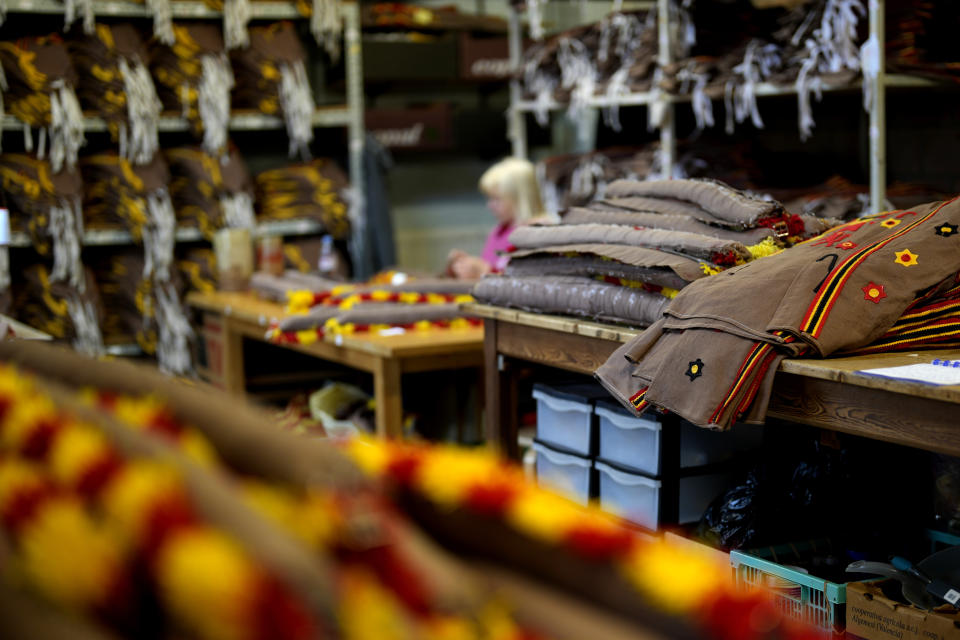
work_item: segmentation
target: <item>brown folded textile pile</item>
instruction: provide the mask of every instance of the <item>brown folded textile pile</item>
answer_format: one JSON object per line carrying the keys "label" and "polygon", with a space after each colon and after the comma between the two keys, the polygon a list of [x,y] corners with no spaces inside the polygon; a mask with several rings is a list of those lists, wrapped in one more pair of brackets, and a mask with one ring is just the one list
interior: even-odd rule
{"label": "brown folded textile pile", "polygon": [[[45,37],[23,38],[13,41],[0,42],[0,61],[5,79],[3,98],[6,110],[24,123],[25,149],[29,152],[33,151],[32,127],[40,128],[37,152],[40,159],[48,158],[54,172],[59,172],[63,167],[72,168],[76,165],[79,148],[85,143],[82,112],[75,91],[77,76],[62,38],[55,33]],[[49,136],[49,150],[46,144]]]}
{"label": "brown folded textile pile", "polygon": [[[64,282],[82,292],[85,283],[80,244],[83,233],[83,221],[81,207],[83,188],[79,171],[65,170],[55,174],[47,161],[38,159],[34,154],[0,154],[0,182],[5,201],[10,211],[11,230],[29,232],[34,248],[42,256],[53,259],[49,278],[54,282]],[[0,291],[9,286],[9,271],[0,269]]]}
{"label": "brown folded textile pile", "polygon": [[[149,339],[149,330],[137,333],[146,335],[141,345],[150,354],[155,350],[161,369],[174,373],[186,373],[190,368],[189,341],[193,335],[181,307],[174,272],[174,254],[176,219],[167,186],[170,176],[162,156],[158,154],[150,164],[136,166],[112,152],[84,158],[81,166],[85,185],[85,212],[90,222],[100,225],[121,225],[129,231],[135,240],[143,245],[142,259],[136,274],[140,280],[133,295],[128,287],[123,289],[124,295],[143,296],[134,303],[147,324],[155,323],[156,340]],[[128,260],[124,269],[135,269]],[[105,270],[112,274],[113,266]]]}
{"label": "brown folded textile pile", "polygon": [[136,342],[146,354],[155,356],[162,371],[185,374],[191,368],[190,345],[193,333],[180,302],[180,283],[177,277],[166,279],[144,277],[144,256],[134,250],[106,254],[92,262],[104,308],[111,309],[102,324],[105,343],[112,344]]}
{"label": "brown folded textile pile", "polygon": [[211,292],[217,289],[216,257],[212,249],[205,247],[190,247],[179,253],[176,262],[177,271],[180,279],[188,289],[204,292]]}
{"label": "brown folded textile pile", "polygon": [[283,117],[289,139],[289,153],[291,157],[299,153],[304,160],[310,158],[309,146],[313,139],[313,127],[312,120],[315,109],[312,91],[307,78],[305,66],[306,56],[292,23],[282,22],[267,26],[250,28],[250,46],[231,52],[231,59],[236,77],[236,86],[234,90],[234,103],[237,107],[255,109],[267,115]]}
{"label": "brown folded textile pile", "polygon": [[148,52],[137,31],[129,22],[111,25],[98,24],[93,35],[73,39],[68,46],[79,78],[77,93],[83,107],[92,111],[105,120],[114,141],[119,141],[120,155],[137,164],[149,162],[159,149],[158,121],[162,108],[151,77],[146,65],[149,61]]}
{"label": "brown folded textile pile", "polygon": [[308,291],[318,293],[331,291],[346,284],[346,283],[288,269],[283,275],[277,276],[262,272],[256,272],[252,275],[250,284],[251,288],[260,297],[278,302],[284,303],[288,302],[288,293],[295,291]]}
{"label": "brown folded textile pile", "polygon": [[700,426],[724,429],[738,419],[760,423],[764,418],[778,364],[785,357],[826,357],[838,352],[892,350],[901,342],[912,348],[936,347],[955,343],[960,273],[960,204],[956,199],[858,219],[770,258],[731,269],[721,277],[703,279],[681,291],[655,325],[613,354],[596,375],[620,401],[640,414],[652,404],[667,409]]}
{"label": "brown folded textile pile", "polygon": [[227,154],[221,158],[213,157],[198,147],[184,147],[166,150],[164,154],[171,176],[169,189],[179,226],[198,227],[209,240],[216,230],[224,227],[253,229],[256,224],[253,197],[253,182],[241,155],[236,148],[231,146]]}
{"label": "brown folded textile pile", "polygon": [[12,295],[11,312],[17,320],[49,334],[59,340],[69,341],[75,349],[93,355],[103,353],[103,344],[100,329],[101,306],[96,284],[91,273],[84,271],[82,287],[76,287],[66,282],[53,280],[46,265],[39,263],[18,270],[18,276],[11,285]]}
{"label": "brown folded textile pile", "polygon": [[960,59],[955,42],[956,35],[960,30],[960,14],[956,2],[937,2],[933,0],[903,0],[886,6],[887,37],[886,42],[888,71],[921,75],[935,80],[960,82]]}
{"label": "brown folded textile pile", "polygon": [[[570,211],[561,225],[542,227],[520,227],[511,234],[512,255],[503,277],[483,281],[473,292],[478,301],[555,313],[562,312],[553,294],[544,297],[535,285],[540,277],[570,277],[600,281],[621,287],[622,296],[635,298],[635,306],[625,305],[616,291],[600,286],[589,289],[584,281],[579,286],[590,295],[563,297],[570,306],[567,313],[646,327],[657,318],[656,310],[690,283],[778,250],[783,244],[809,235],[803,219],[785,213],[779,203],[749,196],[720,183],[703,180],[637,181],[619,180],[607,186],[604,199]],[[826,229],[812,219],[813,235]],[[559,290],[565,280],[554,280],[550,286]]]}
{"label": "brown folded textile pile", "polygon": [[151,48],[151,70],[159,96],[165,109],[182,112],[196,136],[201,137],[204,150],[213,155],[224,154],[231,111],[231,90],[234,84],[234,79],[219,27],[209,24],[192,23],[173,25],[174,42],[169,45],[156,41]]}
{"label": "brown folded textile pile", "polygon": [[626,287],[585,277],[567,276],[531,276],[527,277],[487,277],[475,287],[473,294],[477,299],[492,305],[513,307],[532,312],[580,316],[607,322],[630,324],[636,326],[649,326],[659,318],[669,299],[660,294],[641,289]]}
{"label": "brown folded textile pile", "polygon": [[264,171],[256,176],[257,204],[260,221],[305,218],[320,220],[328,233],[338,239],[349,237],[350,229],[347,207],[342,195],[348,184],[346,174],[330,160],[318,159],[311,162]]}

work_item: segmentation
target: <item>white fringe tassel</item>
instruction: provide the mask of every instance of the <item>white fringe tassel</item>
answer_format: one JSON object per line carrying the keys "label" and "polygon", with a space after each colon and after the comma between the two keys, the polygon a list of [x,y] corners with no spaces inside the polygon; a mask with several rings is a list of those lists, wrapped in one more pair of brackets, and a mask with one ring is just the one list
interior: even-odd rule
{"label": "white fringe tassel", "polygon": [[339,59],[341,48],[340,40],[342,28],[341,0],[313,0],[310,25],[311,31],[317,42],[324,48],[335,62]]}
{"label": "white fringe tassel", "polygon": [[121,155],[135,164],[145,164],[151,161],[159,149],[158,123],[162,109],[162,104],[157,95],[156,90],[149,72],[144,64],[138,60],[129,62],[121,57],[119,65],[123,79],[125,92],[127,99],[127,122],[130,128],[122,127],[121,136]]}
{"label": "white fringe tassel", "polygon": [[165,281],[170,279],[170,270],[173,260],[175,241],[176,220],[173,206],[167,189],[163,187],[148,194],[146,198],[148,221],[142,230],[144,249],[144,264],[143,277]]}
{"label": "white fringe tassel", "polygon": [[230,228],[243,228],[254,229],[256,225],[256,220],[254,207],[252,197],[247,193],[241,192],[233,194],[225,194],[220,197],[220,202],[226,224]]}
{"label": "white fringe tassel", "polygon": [[146,0],[147,9],[153,17],[153,32],[158,41],[167,46],[173,46],[175,43],[175,37],[173,27],[171,0]]}
{"label": "white fringe tassel", "polygon": [[293,65],[281,64],[280,69],[281,79],[279,96],[283,115],[289,139],[289,154],[291,158],[299,152],[302,158],[306,160],[310,158],[309,146],[313,139],[313,130],[312,119],[315,108],[313,101],[312,91],[308,82],[303,61],[297,61]]}
{"label": "white fringe tassel", "polygon": [[156,309],[156,320],[158,331],[157,356],[159,368],[166,373],[183,375],[191,370],[190,342],[194,335],[174,287],[171,282],[162,282],[155,285]]}
{"label": "white fringe tassel", "polygon": [[84,291],[85,284],[84,269],[80,255],[81,251],[80,242],[83,232],[80,204],[78,198],[72,202],[64,200],[57,206],[51,207],[49,213],[49,230],[52,238],[53,254],[53,264],[51,274],[51,281],[66,281],[80,292]]}
{"label": "white fringe tassel", "polygon": [[57,174],[65,167],[71,169],[75,167],[79,150],[85,143],[83,127],[83,115],[76,95],[72,87],[66,86],[63,80],[57,80],[54,84],[54,90],[50,93],[51,111],[51,123],[49,127],[50,141],[50,162],[52,171]]}
{"label": "white fringe tassel", "polygon": [[249,0],[224,0],[224,8],[223,27],[225,47],[230,50],[249,46],[249,36],[247,27],[252,14]]}
{"label": "white fringe tassel", "polygon": [[100,356],[104,351],[103,341],[95,310],[92,302],[83,300],[75,293],[66,298],[68,313],[73,324],[76,335],[72,346],[82,353],[92,356]]}
{"label": "white fringe tassel", "polygon": [[227,58],[223,53],[206,55],[201,58],[202,72],[201,82],[198,91],[198,107],[201,120],[204,128],[202,146],[209,155],[218,156],[222,154],[227,142],[230,113],[230,92],[234,85],[234,77]]}

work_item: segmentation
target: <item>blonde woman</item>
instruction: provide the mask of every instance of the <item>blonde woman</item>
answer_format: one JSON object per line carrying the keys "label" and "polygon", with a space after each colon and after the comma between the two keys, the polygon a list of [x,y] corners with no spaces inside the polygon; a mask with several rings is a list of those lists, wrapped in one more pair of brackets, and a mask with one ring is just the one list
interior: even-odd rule
{"label": "blonde woman", "polygon": [[536,223],[552,222],[543,207],[534,167],[528,160],[516,158],[507,158],[490,167],[481,177],[478,188],[487,196],[487,205],[497,220],[497,224],[488,235],[480,256],[472,256],[456,248],[449,254],[447,272],[455,278],[478,278],[488,273],[502,271],[509,257],[502,254],[509,248],[509,235],[518,225]]}

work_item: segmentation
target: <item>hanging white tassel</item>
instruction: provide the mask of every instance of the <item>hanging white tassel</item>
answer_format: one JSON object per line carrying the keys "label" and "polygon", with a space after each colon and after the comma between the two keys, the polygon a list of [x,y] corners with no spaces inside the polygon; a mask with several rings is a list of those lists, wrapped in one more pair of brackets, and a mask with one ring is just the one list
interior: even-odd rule
{"label": "hanging white tassel", "polygon": [[159,149],[158,127],[162,104],[157,95],[153,81],[145,65],[138,60],[129,61],[121,56],[119,66],[123,80],[127,107],[127,123],[121,124],[121,148],[120,155],[135,164],[145,164],[151,161]]}
{"label": "hanging white tassel", "polygon": [[76,335],[74,339],[73,346],[76,350],[87,355],[94,356],[102,355],[104,351],[102,335],[97,320],[96,310],[91,302],[83,300],[79,295],[73,293],[65,298],[69,315]]}
{"label": "hanging white tassel", "polygon": [[307,77],[303,61],[296,61],[293,65],[281,64],[280,69],[281,78],[279,90],[280,104],[289,139],[289,154],[291,158],[299,152],[302,158],[306,160],[310,158],[309,146],[314,136],[312,120],[315,109],[311,90]]}
{"label": "hanging white tassel", "polygon": [[50,161],[52,172],[57,173],[64,167],[71,169],[75,167],[79,150],[85,143],[83,127],[83,115],[76,95],[72,87],[68,87],[62,80],[58,80],[53,84],[54,90],[50,93],[51,113],[51,123],[49,127],[50,139]]}
{"label": "hanging white tassel", "polygon": [[558,185],[554,182],[547,179],[546,172],[546,165],[542,162],[538,162],[535,166],[537,180],[537,184],[540,185],[541,197],[546,213],[555,220],[559,220],[560,201]]}
{"label": "hanging white tassel", "polygon": [[342,31],[342,17],[341,0],[312,0],[312,9],[310,25],[311,32],[317,41],[325,50],[335,63],[340,57],[340,42]]}
{"label": "hanging white tassel", "polygon": [[229,50],[249,46],[248,24],[252,14],[249,0],[224,0],[224,8],[223,27],[225,47]]}
{"label": "hanging white tassel", "polygon": [[613,74],[608,82],[605,95],[611,102],[610,106],[603,108],[602,113],[604,124],[616,132],[622,131],[622,126],[619,115],[619,105],[616,100],[617,97],[627,95],[630,90],[627,82],[629,75],[629,67],[622,67]]}
{"label": "hanging white tassel", "polygon": [[41,127],[38,132],[38,143],[37,156],[39,160],[44,160],[46,154],[47,132],[47,128]]}
{"label": "hanging white tassel", "polygon": [[601,156],[586,156],[572,173],[571,178],[570,194],[578,200],[587,200],[595,196],[602,197],[601,192],[605,190],[605,170],[603,165],[605,158]]}
{"label": "hanging white tassel", "polygon": [[[5,115],[4,93],[8,88],[7,80],[1,64],[0,67],[0,124],[2,124],[5,119]],[[5,127],[0,126],[0,152],[2,152],[2,133]],[[4,8],[0,13],[0,23],[2,25]],[[1,5],[3,0],[0,0]]]}
{"label": "hanging white tassel", "polygon": [[9,288],[11,284],[11,278],[9,264],[9,251],[6,245],[0,247],[0,293],[6,292]]}
{"label": "hanging white tassel", "polygon": [[0,26],[5,22],[8,11],[7,3],[6,0],[0,0]]}
{"label": "hanging white tassel", "polygon": [[148,220],[142,231],[144,250],[144,263],[143,278],[152,278],[163,281],[169,280],[175,243],[176,220],[173,206],[167,189],[163,187],[148,194],[146,198],[146,207]]}
{"label": "hanging white tassel", "polygon": [[568,116],[575,122],[579,121],[594,94],[599,74],[590,52],[580,40],[564,37],[560,39],[557,55],[557,59],[561,72],[561,86],[566,89],[571,89],[570,103],[568,109]]}
{"label": "hanging white tassel", "polygon": [[156,320],[158,332],[157,357],[159,368],[166,373],[183,375],[191,370],[190,342],[194,335],[175,289],[170,282],[162,282],[155,285],[156,309]]}
{"label": "hanging white tassel", "polygon": [[874,97],[879,90],[878,81],[880,67],[879,60],[880,56],[879,47],[879,43],[875,35],[871,35],[869,39],[863,44],[860,51],[861,67],[863,78],[863,107],[866,112],[871,112],[873,108]]}
{"label": "hanging white tassel", "polygon": [[538,41],[542,40],[544,36],[544,32],[542,16],[542,4],[547,0],[527,0],[526,4],[527,8],[528,23],[530,36],[533,40]]}
{"label": "hanging white tassel", "polygon": [[153,16],[153,32],[158,41],[167,46],[173,46],[176,40],[173,29],[172,8],[170,4],[171,0],[146,0],[148,12]]}
{"label": "hanging white tassel", "polygon": [[198,108],[204,130],[202,146],[207,153],[214,156],[221,155],[226,145],[230,115],[230,92],[235,82],[229,62],[224,54],[208,54],[201,57],[202,72],[201,81],[198,91]]}
{"label": "hanging white tassel", "polygon": [[24,145],[25,151],[29,153],[33,151],[33,140],[31,128],[29,124],[23,122],[22,129],[24,137]]}
{"label": "hanging white tassel", "polygon": [[[725,100],[729,109],[732,102],[733,116],[737,123],[741,123],[749,117],[756,128],[761,129],[765,126],[760,115],[756,98],[756,85],[765,80],[781,65],[781,59],[776,45],[770,44],[764,44],[758,40],[752,40],[747,46],[742,62],[733,68],[734,77],[738,78],[732,88],[732,99]],[[728,127],[728,133],[732,133],[732,122],[728,111],[727,123]],[[729,92],[730,85],[726,88]]]}
{"label": "hanging white tassel", "polygon": [[242,192],[233,194],[224,194],[220,196],[220,202],[226,224],[230,228],[243,228],[254,229],[256,225],[256,217],[252,197],[247,193]]}
{"label": "hanging white tassel", "polygon": [[59,205],[51,207],[49,211],[49,231],[52,238],[53,264],[50,277],[52,281],[66,281],[80,292],[84,291],[85,283],[83,267],[80,257],[80,240],[82,236],[82,221],[78,221],[79,211],[79,204],[63,200]]}

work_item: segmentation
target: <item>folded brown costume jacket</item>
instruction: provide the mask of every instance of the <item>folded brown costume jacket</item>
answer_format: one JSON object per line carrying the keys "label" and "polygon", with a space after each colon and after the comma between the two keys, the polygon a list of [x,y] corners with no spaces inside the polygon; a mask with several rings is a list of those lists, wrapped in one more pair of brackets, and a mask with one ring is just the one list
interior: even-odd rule
{"label": "folded brown costume jacket", "polygon": [[869,344],[887,332],[910,306],[954,286],[960,266],[960,203],[956,199],[856,220],[774,256],[731,268],[716,276],[700,279],[683,289],[655,325],[616,351],[595,375],[623,403],[640,414],[652,404],[674,412],[700,426],[723,429],[742,416],[749,422],[763,421],[774,375],[781,358],[808,355],[821,357]]}

